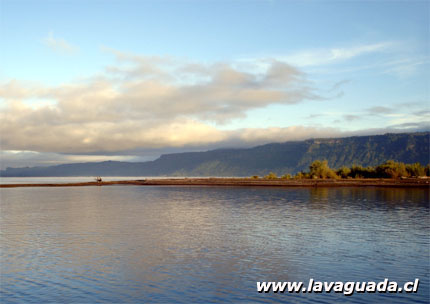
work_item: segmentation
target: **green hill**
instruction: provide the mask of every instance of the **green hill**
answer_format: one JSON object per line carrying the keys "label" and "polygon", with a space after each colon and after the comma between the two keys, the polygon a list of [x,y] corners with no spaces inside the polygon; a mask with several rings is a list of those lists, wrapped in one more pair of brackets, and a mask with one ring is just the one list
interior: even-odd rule
{"label": "green hill", "polygon": [[312,161],[326,159],[331,168],[356,165],[369,166],[374,166],[389,160],[393,160],[406,163],[420,162],[423,166],[429,163],[429,144],[430,132],[415,133],[390,134],[370,136],[360,136],[341,138],[315,139],[300,141],[268,144],[246,149],[221,149],[202,152],[195,152],[179,153],[163,155],[155,161],[135,163],[119,162],[107,162],[70,164],[47,167],[19,168],[8,168],[0,172],[1,176],[94,176],[98,175],[107,176],[224,176],[237,176],[264,175],[272,171],[279,175],[287,173],[294,174],[302,170],[307,170]]}

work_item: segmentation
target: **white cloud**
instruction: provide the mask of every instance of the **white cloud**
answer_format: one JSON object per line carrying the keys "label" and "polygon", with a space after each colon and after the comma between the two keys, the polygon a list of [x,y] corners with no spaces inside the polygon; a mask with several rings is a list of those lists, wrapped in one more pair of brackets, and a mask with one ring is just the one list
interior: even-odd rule
{"label": "white cloud", "polygon": [[[262,128],[250,128],[231,131],[218,131],[221,137],[212,142],[200,141],[183,145],[184,146],[173,148],[170,146],[159,148],[151,148],[151,146],[143,146],[137,149],[111,152],[101,151],[89,154],[82,153],[78,154],[63,154],[65,153],[8,150],[4,151],[0,151],[0,169],[4,169],[7,167],[15,167],[49,165],[82,162],[95,162],[111,160],[118,161],[145,161],[157,159],[161,154],[196,151],[204,151],[221,147],[245,148],[268,143],[302,140],[313,138],[330,138],[365,135],[375,135],[388,133],[411,132],[430,130],[429,120],[420,122],[407,122],[399,124],[391,125],[385,128],[376,128],[345,132],[337,128],[324,128],[316,127],[294,126],[283,128],[276,127]],[[120,149],[123,147],[116,147]]]}
{"label": "white cloud", "polygon": [[66,41],[65,39],[57,37],[54,37],[54,33],[51,31],[45,39],[43,40],[45,44],[46,45],[52,49],[57,52],[71,54],[76,53],[79,49],[75,46]]}
{"label": "white cloud", "polygon": [[331,64],[340,62],[354,58],[362,55],[381,52],[385,50],[393,44],[389,42],[378,43],[363,45],[359,45],[351,47],[333,48],[322,49],[306,50],[284,56],[277,57],[280,61],[286,62],[292,65],[302,67],[315,66]]}
{"label": "white cloud", "polygon": [[[128,55],[117,52],[118,65],[107,68],[105,75],[91,78],[87,81],[74,82],[53,87],[24,83],[14,80],[0,85],[0,95],[4,101],[0,113],[0,131],[2,135],[2,150],[25,150],[64,153],[87,153],[101,151],[120,151],[141,148],[155,148],[206,145],[227,141],[232,135],[219,130],[212,124],[222,124],[231,120],[245,116],[248,110],[262,108],[272,104],[294,104],[320,98],[300,71],[286,64],[273,60],[263,73],[253,73],[234,68],[232,64],[224,63],[205,64],[185,62],[172,58],[151,57]],[[37,100],[37,104],[30,104],[28,100]]]}
{"label": "white cloud", "polygon": [[43,166],[49,166],[67,163],[86,162],[96,162],[112,160],[113,161],[131,161],[135,158],[125,155],[71,155],[54,153],[46,152],[42,153],[34,151],[13,151],[9,150],[3,151],[0,150],[0,169],[3,170],[9,167]]}
{"label": "white cloud", "polygon": [[[51,153],[111,155],[118,152],[142,150],[193,149],[233,146],[249,146],[264,143],[320,137],[345,136],[349,134],[334,128],[295,126],[284,128],[276,127],[223,130],[217,126],[228,121],[246,116],[249,110],[260,109],[275,104],[287,105],[322,99],[303,72],[283,62],[266,59],[264,68],[258,60],[254,69],[251,62],[237,64],[221,62],[211,64],[185,61],[169,57],[153,57],[132,55],[110,50],[117,58],[117,64],[106,68],[100,76],[52,87],[12,80],[0,85],[0,96],[3,100],[0,115],[1,148],[5,150],[32,151]],[[348,52],[338,52],[336,56],[345,58],[378,48],[375,46]],[[417,118],[412,116],[406,120],[396,120],[392,123],[407,123]],[[332,89],[337,90],[345,81],[334,85]],[[339,118],[350,113],[335,113]],[[373,108],[376,112],[384,110]]]}
{"label": "white cloud", "polygon": [[411,57],[394,60],[384,63],[382,66],[384,69],[383,73],[394,75],[400,78],[405,78],[410,76],[416,73],[416,72],[421,66],[430,64],[430,60],[428,56],[422,57],[418,57],[416,56],[412,58]]}

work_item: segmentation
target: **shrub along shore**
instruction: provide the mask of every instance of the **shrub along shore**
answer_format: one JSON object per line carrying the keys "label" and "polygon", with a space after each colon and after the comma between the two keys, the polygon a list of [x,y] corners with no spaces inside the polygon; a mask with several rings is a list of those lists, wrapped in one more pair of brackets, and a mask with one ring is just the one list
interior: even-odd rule
{"label": "shrub along shore", "polygon": [[[420,163],[408,164],[391,160],[377,166],[362,167],[354,165],[350,168],[346,167],[342,167],[336,170],[329,167],[327,160],[322,161],[318,160],[312,163],[309,168],[309,172],[300,172],[293,176],[287,173],[279,178],[284,179],[348,179],[355,178],[353,179],[372,178],[388,178],[392,179],[399,178],[409,178],[430,177],[430,164],[424,167]],[[262,178],[266,179],[278,179],[277,175],[272,172]],[[259,179],[259,176],[253,176],[254,179]]]}

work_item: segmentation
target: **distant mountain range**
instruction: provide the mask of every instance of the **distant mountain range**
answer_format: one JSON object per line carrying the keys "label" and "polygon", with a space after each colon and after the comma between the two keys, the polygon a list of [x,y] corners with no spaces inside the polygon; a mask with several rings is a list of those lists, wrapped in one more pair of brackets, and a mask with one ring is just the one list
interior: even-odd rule
{"label": "distant mountain range", "polygon": [[307,170],[310,164],[315,160],[328,160],[330,167],[335,168],[354,165],[371,166],[377,165],[391,159],[397,161],[408,163],[420,162],[423,166],[429,163],[429,144],[430,132],[390,134],[371,136],[360,136],[340,138],[308,139],[310,140],[267,144],[251,148],[237,149],[220,149],[203,152],[194,152],[167,154],[153,161],[132,163],[114,161],[67,164],[45,167],[8,168],[0,171],[0,175],[4,177],[82,176],[241,176],[262,175],[273,172],[279,175],[288,173],[293,174],[302,170]]}

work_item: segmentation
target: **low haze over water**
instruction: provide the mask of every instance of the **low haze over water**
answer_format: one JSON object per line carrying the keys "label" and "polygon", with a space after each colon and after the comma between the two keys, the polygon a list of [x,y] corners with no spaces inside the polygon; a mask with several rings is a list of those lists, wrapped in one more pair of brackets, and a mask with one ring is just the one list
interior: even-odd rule
{"label": "low haze over water", "polygon": [[[330,303],[334,302],[377,303],[383,301],[393,303],[426,303],[429,299],[429,189],[351,188],[299,188],[295,189],[220,187],[161,187],[111,186],[106,187],[38,188],[19,188],[1,189],[1,245],[0,302],[5,303],[23,303],[71,302],[78,303],[112,302],[121,303],[152,302],[247,302]],[[311,278],[322,281],[381,281],[385,278],[402,283],[420,278],[419,291],[415,294],[355,294],[347,298],[342,294],[329,293],[317,294],[259,294],[256,289],[256,281],[307,281]]]}

